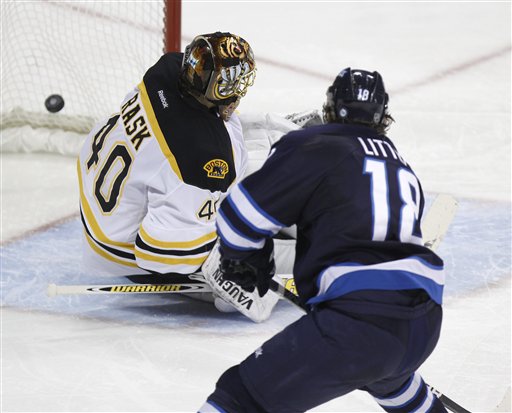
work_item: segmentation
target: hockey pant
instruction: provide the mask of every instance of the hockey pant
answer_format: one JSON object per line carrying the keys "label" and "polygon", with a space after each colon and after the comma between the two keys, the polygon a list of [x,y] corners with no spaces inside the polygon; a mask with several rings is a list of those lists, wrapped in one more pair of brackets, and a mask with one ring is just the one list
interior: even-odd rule
{"label": "hockey pant", "polygon": [[216,406],[222,411],[232,413],[239,411],[247,412],[290,413],[304,412],[357,389],[367,391],[384,410],[395,413],[418,412],[447,412],[442,404],[429,389],[416,371],[432,352],[439,338],[442,316],[442,308],[430,300],[414,306],[337,299],[323,304],[288,327],[265,343],[239,365],[228,370],[219,380],[215,391],[200,411],[205,412]]}

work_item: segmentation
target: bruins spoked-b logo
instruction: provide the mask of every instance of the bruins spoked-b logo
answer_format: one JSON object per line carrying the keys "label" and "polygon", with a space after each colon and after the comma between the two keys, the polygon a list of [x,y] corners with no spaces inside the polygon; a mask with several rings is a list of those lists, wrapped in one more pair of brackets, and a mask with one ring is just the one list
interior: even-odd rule
{"label": "bruins spoked-b logo", "polygon": [[221,159],[214,159],[207,162],[202,168],[206,171],[209,178],[224,179],[229,171],[228,163]]}

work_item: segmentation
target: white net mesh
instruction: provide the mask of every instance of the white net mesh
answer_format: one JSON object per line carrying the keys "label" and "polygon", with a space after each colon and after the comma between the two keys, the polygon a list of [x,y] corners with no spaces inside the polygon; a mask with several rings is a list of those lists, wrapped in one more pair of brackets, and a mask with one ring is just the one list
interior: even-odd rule
{"label": "white net mesh", "polygon": [[[2,1],[1,19],[2,31],[1,35],[2,89],[1,115],[2,142],[8,134],[6,130],[28,125],[34,128],[56,129],[78,133],[87,133],[95,121],[105,117],[118,110],[119,104],[128,91],[139,82],[147,68],[153,64],[163,52],[164,1],[127,2],[123,1],[77,1],[55,2],[43,0],[35,1]],[[64,109],[56,113],[50,113],[45,106],[45,99],[52,94],[59,94],[65,99]]]}

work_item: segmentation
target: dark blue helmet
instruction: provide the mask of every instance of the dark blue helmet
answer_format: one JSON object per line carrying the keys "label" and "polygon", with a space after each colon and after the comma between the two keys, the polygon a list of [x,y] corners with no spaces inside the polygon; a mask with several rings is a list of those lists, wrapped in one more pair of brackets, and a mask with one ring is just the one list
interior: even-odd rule
{"label": "dark blue helmet", "polygon": [[377,72],[370,72],[363,70],[347,68],[339,73],[334,82],[327,90],[327,98],[323,108],[325,122],[357,123],[367,125],[375,128],[384,130],[391,123],[392,119],[387,112],[388,95],[385,90],[384,84],[381,75]]}

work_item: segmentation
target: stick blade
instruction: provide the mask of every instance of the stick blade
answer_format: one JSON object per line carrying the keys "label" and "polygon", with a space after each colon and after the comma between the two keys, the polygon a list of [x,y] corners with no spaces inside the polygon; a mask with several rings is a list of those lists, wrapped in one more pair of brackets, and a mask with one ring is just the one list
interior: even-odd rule
{"label": "stick blade", "polygon": [[426,246],[434,251],[438,248],[450,225],[454,217],[458,207],[458,202],[452,195],[446,194],[439,194],[434,200],[427,213],[423,222],[422,229],[423,239]]}

